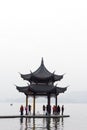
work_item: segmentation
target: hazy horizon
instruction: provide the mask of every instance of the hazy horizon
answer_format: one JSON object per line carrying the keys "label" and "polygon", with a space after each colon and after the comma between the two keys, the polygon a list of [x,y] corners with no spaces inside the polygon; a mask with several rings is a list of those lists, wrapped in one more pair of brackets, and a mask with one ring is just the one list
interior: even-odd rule
{"label": "hazy horizon", "polygon": [[[58,102],[59,104],[62,103],[87,103],[87,91],[74,91],[67,93],[67,92],[63,94],[59,94],[58,98]],[[24,96],[26,95],[22,96],[15,98],[17,97],[13,98],[15,97],[12,98],[0,99],[1,104],[2,103],[6,103],[6,102],[10,104],[19,103],[23,103],[24,102],[25,104],[26,100],[26,96]],[[42,100],[44,104],[45,103],[47,102],[47,97],[46,96],[40,97],[41,96],[36,96],[36,102],[38,103],[42,103]],[[28,99],[30,104],[31,103],[33,102],[33,97],[29,97]],[[55,103],[55,98],[51,97],[51,103]]]}

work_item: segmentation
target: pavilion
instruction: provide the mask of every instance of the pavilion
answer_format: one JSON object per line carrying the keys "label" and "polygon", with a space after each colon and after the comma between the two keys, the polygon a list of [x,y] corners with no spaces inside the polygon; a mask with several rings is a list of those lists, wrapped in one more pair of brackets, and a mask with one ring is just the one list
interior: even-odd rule
{"label": "pavilion", "polygon": [[50,113],[50,107],[51,103],[50,101],[51,97],[54,97],[55,99],[55,104],[57,107],[57,98],[60,93],[64,93],[67,89],[67,87],[62,88],[57,86],[58,85],[54,85],[54,84],[56,81],[60,81],[63,77],[63,75],[56,75],[54,72],[52,73],[48,71],[44,64],[43,58],[42,58],[40,67],[35,71],[33,72],[28,73],[30,74],[20,74],[23,79],[28,81],[30,83],[26,86],[21,86],[23,87],[16,86],[16,89],[20,92],[24,93],[26,96],[26,108],[28,105],[28,99],[31,95],[33,98],[33,115],[35,115],[35,98],[38,96],[46,96],[47,98],[47,104],[48,108],[47,111],[49,115]]}

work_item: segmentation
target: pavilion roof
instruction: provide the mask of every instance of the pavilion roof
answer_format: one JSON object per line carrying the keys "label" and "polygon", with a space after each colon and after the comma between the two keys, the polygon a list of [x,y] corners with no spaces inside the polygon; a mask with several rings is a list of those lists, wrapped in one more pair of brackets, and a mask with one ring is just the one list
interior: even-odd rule
{"label": "pavilion roof", "polygon": [[44,64],[43,57],[41,63],[41,64],[39,68],[34,72],[32,74],[32,72],[29,74],[24,74],[26,75],[22,74],[21,73],[21,77],[25,80],[27,80],[31,82],[33,81],[34,82],[41,82],[39,83],[48,82],[53,82],[61,80],[63,77],[63,75],[57,75],[48,71]]}
{"label": "pavilion roof", "polygon": [[21,87],[17,86],[16,87],[18,91],[24,93],[28,95],[28,94],[31,95],[36,94],[37,95],[41,94],[39,95],[47,95],[48,93],[53,94],[57,94],[58,95],[60,93],[64,93],[67,89],[67,87],[61,88],[56,86],[50,85],[48,85],[44,84],[46,85],[42,84],[31,84],[25,87]]}

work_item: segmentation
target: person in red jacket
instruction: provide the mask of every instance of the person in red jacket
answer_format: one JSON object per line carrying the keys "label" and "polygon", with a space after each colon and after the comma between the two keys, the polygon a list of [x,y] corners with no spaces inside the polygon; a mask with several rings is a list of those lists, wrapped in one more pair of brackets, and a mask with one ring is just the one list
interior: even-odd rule
{"label": "person in red jacket", "polygon": [[23,114],[24,108],[22,104],[20,107],[20,112],[22,116]]}

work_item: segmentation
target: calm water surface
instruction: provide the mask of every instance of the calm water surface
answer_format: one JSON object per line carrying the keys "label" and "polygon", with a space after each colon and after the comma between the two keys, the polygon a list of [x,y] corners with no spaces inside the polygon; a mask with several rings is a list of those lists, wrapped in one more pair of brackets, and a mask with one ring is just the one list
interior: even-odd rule
{"label": "calm water surface", "polygon": [[[38,119],[22,119],[18,118],[12,119],[0,119],[0,129],[3,130],[84,130],[82,129],[87,130],[87,104],[64,104],[65,108],[65,110],[64,114],[69,115],[71,116],[67,118],[53,119],[42,119],[44,118]],[[14,103],[13,106],[9,106],[11,105],[7,103],[0,103],[0,115],[19,115],[20,113],[19,114],[19,109],[21,104],[19,103]],[[40,104],[38,103],[36,107],[36,113],[43,113],[42,110],[42,106],[41,102]],[[60,105],[61,107],[61,104]]]}

